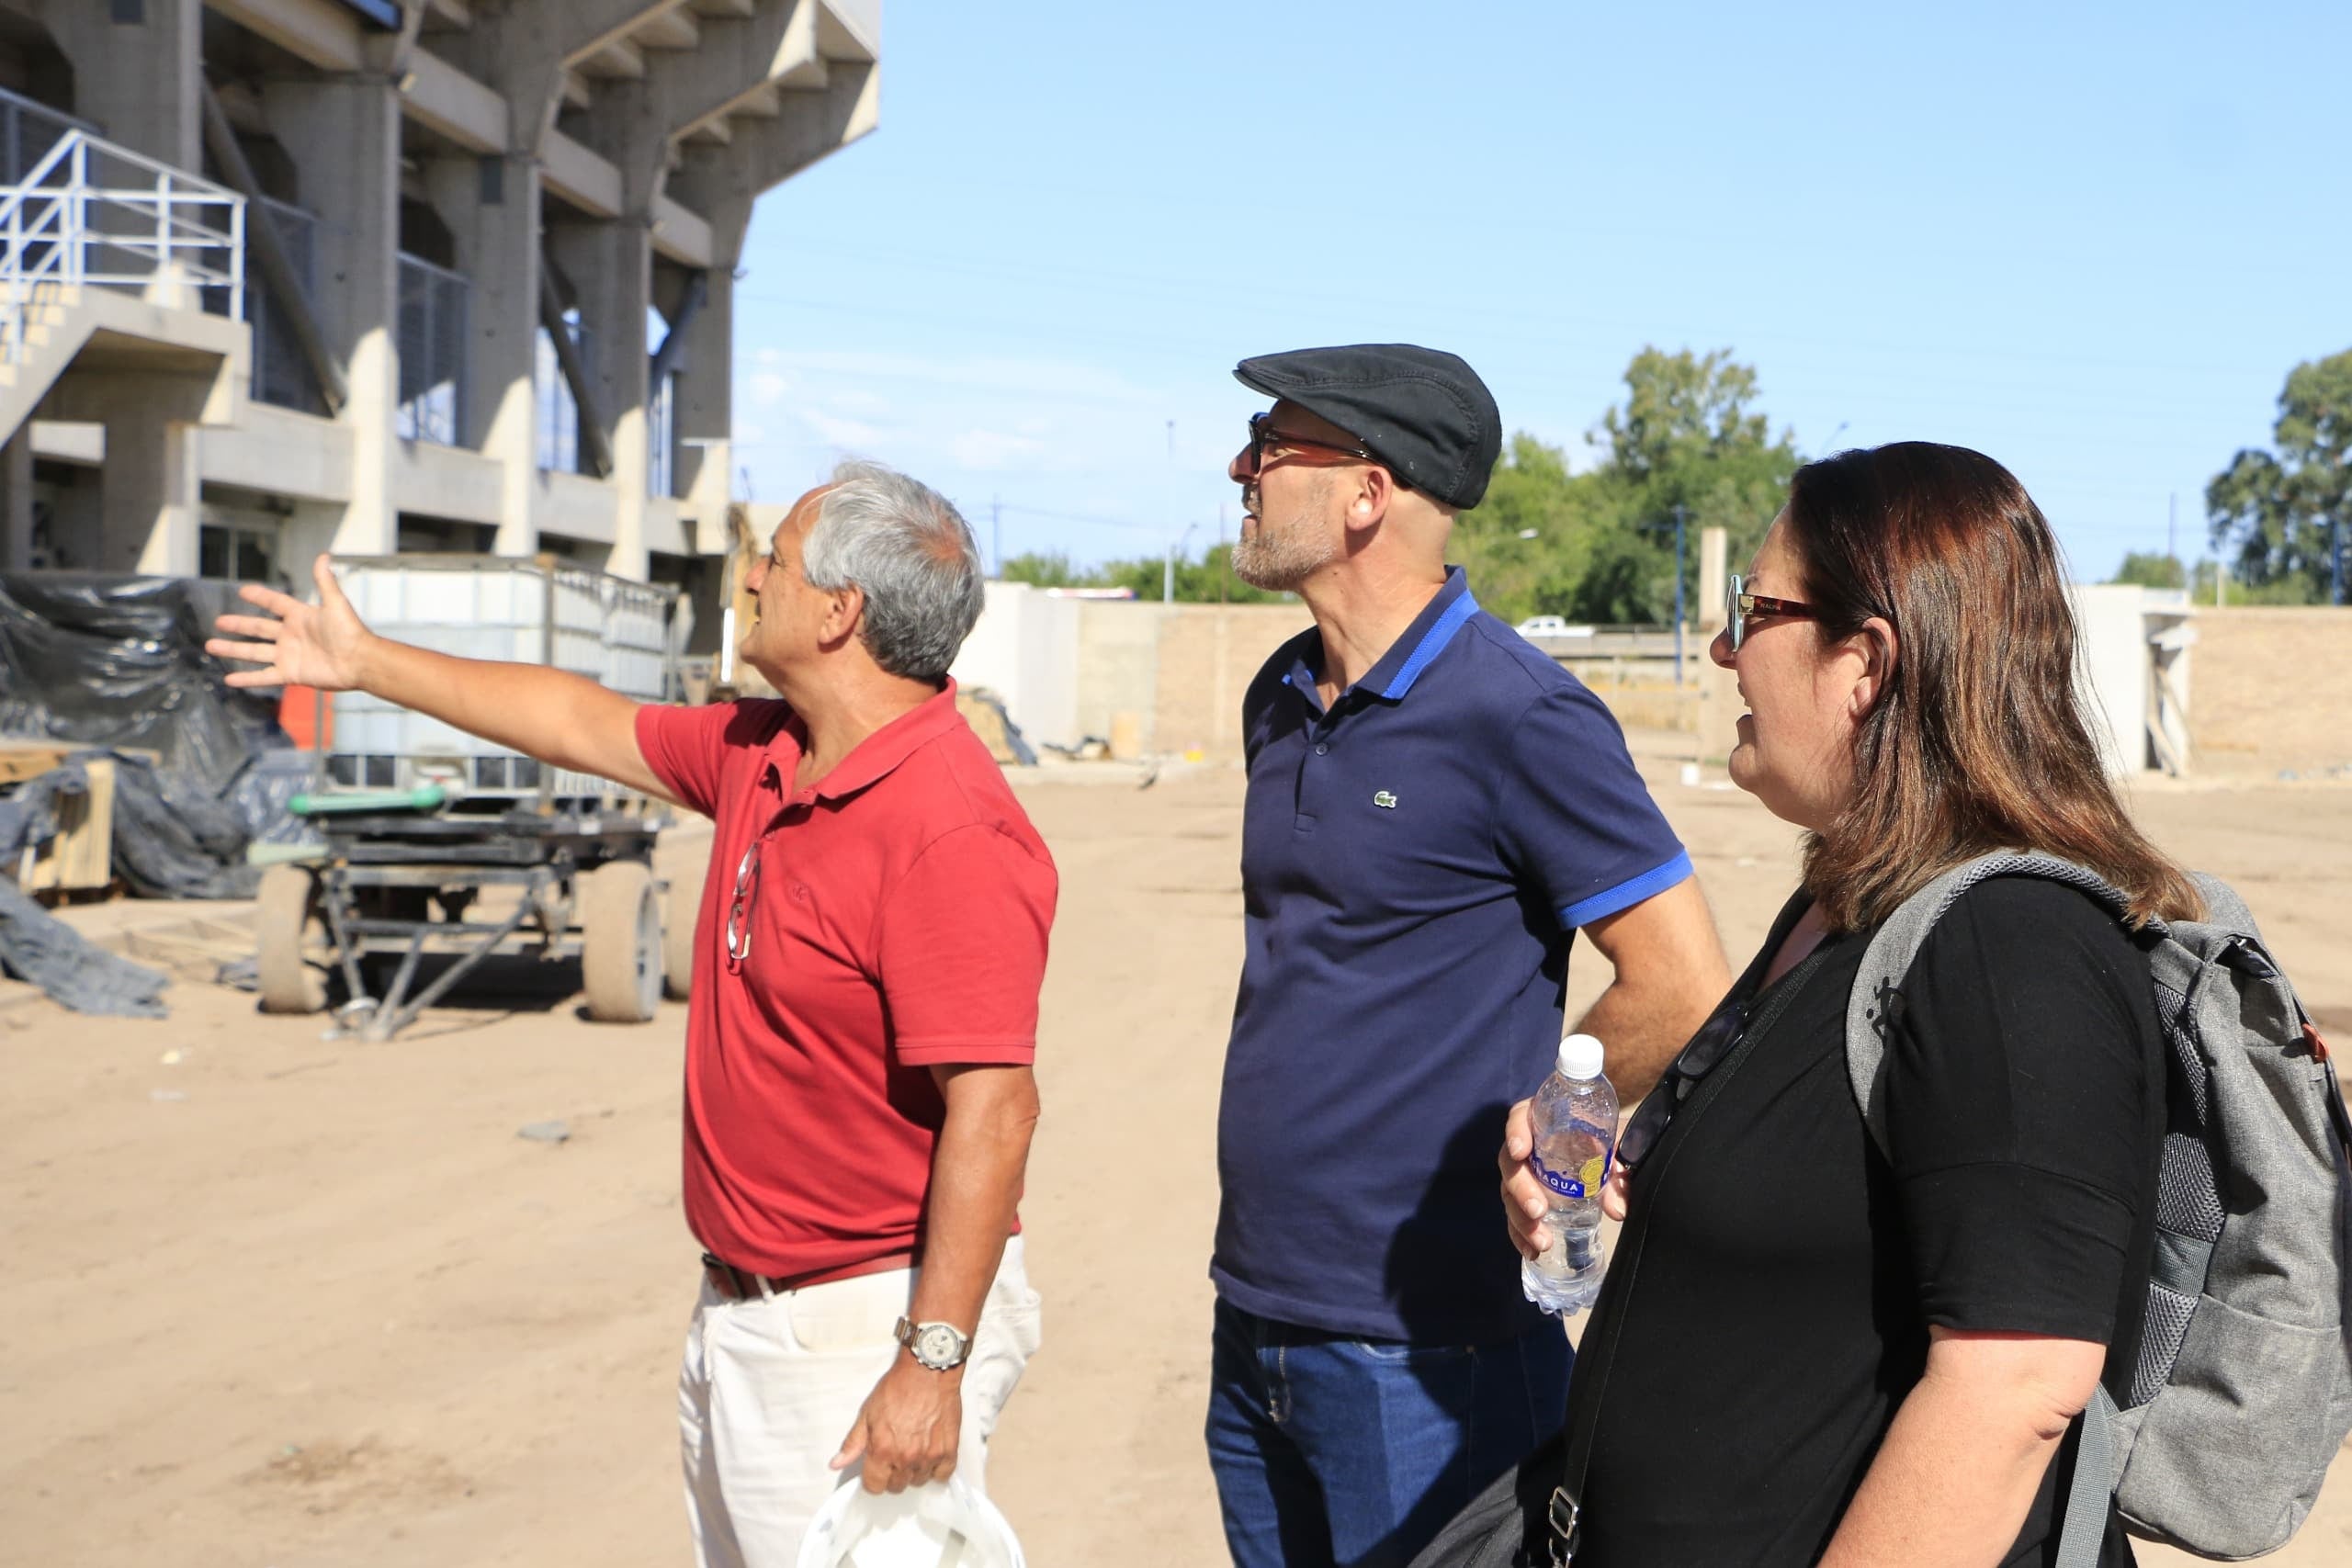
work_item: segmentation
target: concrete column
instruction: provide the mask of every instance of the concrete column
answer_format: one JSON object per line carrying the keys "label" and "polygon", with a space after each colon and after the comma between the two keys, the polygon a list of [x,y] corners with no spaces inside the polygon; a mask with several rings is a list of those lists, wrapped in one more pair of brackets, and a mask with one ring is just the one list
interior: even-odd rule
{"label": "concrete column", "polygon": [[591,338],[590,375],[599,390],[613,428],[616,534],[604,570],[643,581],[649,570],[645,529],[650,468],[648,313],[651,304],[650,227],[649,221],[625,217],[609,221],[583,220],[550,228],[550,249],[577,293],[582,323]]}
{"label": "concrete column", "polygon": [[200,424],[209,418],[219,420],[221,377],[218,368],[206,372],[175,372],[158,369],[78,371],[51,395],[53,416],[104,423],[106,460],[99,475],[95,548],[90,546],[88,519],[51,538],[62,559],[96,570],[193,575],[198,568]]}
{"label": "concrete column", "polygon": [[107,462],[104,474],[100,570],[193,577],[198,571],[200,491],[200,430],[174,388],[148,386],[145,378],[119,378],[106,422]]}
{"label": "concrete column", "polygon": [[696,519],[695,547],[701,554],[721,554],[725,548],[725,517],[734,468],[731,448],[732,348],[734,338],[734,276],[749,217],[748,203],[734,211],[711,214],[714,250],[701,310],[689,324],[678,369],[674,410],[678,438],[677,489],[686,512]]}
{"label": "concrete column", "polygon": [[317,308],[329,348],[345,363],[350,396],[337,418],[353,432],[352,494],[334,540],[337,553],[387,554],[397,547],[397,504],[392,491],[393,420],[399,396],[397,266],[401,111],[396,86],[379,75],[350,75],[310,81],[273,81],[264,90],[264,108],[272,129],[295,159],[301,203],[317,215]]}
{"label": "concrete column", "polygon": [[527,558],[538,550],[536,359],[539,316],[542,196],[536,160],[525,153],[435,160],[425,169],[430,199],[456,239],[458,269],[471,279],[469,420],[460,440],[503,465],[503,501],[495,548],[498,554]]}
{"label": "concrete column", "polygon": [[30,568],[33,541],[33,510],[32,502],[33,454],[30,423],[28,420],[0,449],[0,570],[21,570]]}
{"label": "concrete column", "polygon": [[75,113],[96,124],[107,139],[188,172],[201,171],[200,110],[202,0],[47,0],[44,20],[74,69]]}
{"label": "concrete column", "polygon": [[279,537],[279,561],[292,583],[291,592],[306,600],[315,597],[311,584],[311,565],[317,555],[333,553],[335,536],[344,518],[342,506],[313,502],[295,502],[292,513],[282,525]]}

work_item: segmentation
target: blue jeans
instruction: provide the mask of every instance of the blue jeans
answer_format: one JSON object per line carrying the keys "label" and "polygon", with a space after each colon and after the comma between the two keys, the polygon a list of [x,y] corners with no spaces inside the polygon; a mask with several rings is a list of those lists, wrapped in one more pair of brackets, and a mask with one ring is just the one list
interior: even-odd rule
{"label": "blue jeans", "polygon": [[1367,1342],[1261,1318],[1219,1300],[1216,1311],[1206,1438],[1228,1543],[1237,1568],[1402,1568],[1464,1506],[1562,1425],[1572,1351],[1558,1323],[1549,1321],[1521,1339],[1479,1346]]}

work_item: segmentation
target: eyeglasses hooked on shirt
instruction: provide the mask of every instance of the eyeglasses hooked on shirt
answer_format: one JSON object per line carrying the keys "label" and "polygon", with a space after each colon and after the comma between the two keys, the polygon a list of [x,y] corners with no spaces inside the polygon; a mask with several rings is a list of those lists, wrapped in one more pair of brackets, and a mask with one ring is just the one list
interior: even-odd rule
{"label": "eyeglasses hooked on shirt", "polygon": [[723,934],[726,955],[732,964],[740,966],[751,956],[752,939],[751,918],[755,905],[760,875],[760,850],[763,840],[754,840],[741,857]]}

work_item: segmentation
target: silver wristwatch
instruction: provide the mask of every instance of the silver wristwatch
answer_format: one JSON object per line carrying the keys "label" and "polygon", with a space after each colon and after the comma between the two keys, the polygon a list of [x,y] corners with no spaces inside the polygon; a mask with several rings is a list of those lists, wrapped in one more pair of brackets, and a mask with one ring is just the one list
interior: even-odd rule
{"label": "silver wristwatch", "polygon": [[935,1371],[946,1371],[960,1366],[970,1354],[971,1337],[945,1322],[915,1323],[904,1316],[899,1318],[893,1334],[898,1343],[908,1348],[920,1365]]}

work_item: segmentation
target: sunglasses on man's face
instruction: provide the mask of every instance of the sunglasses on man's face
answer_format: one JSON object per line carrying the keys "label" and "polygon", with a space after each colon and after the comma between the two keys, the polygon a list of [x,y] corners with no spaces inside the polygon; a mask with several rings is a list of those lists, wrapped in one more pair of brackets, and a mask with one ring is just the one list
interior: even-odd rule
{"label": "sunglasses on man's face", "polygon": [[1755,594],[1747,591],[1745,577],[1732,573],[1726,583],[1726,632],[1730,652],[1738,652],[1753,622],[1774,617],[1815,620],[1821,617],[1812,606],[1796,601]]}
{"label": "sunglasses on man's face", "polygon": [[1249,421],[1249,440],[1240,462],[1244,477],[1255,479],[1261,473],[1270,448],[1287,451],[1309,449],[1338,454],[1347,457],[1376,463],[1384,461],[1360,444],[1349,445],[1329,442],[1275,430],[1271,423],[1272,412],[1253,414]]}

